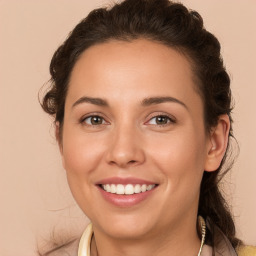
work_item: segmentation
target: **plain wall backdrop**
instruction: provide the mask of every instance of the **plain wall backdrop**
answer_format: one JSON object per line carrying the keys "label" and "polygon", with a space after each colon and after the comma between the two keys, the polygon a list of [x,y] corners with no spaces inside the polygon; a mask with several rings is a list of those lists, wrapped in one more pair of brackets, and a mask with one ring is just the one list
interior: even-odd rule
{"label": "plain wall backdrop", "polygon": [[[54,138],[54,131],[51,119],[42,111],[37,98],[38,91],[50,78],[48,68],[52,55],[57,47],[61,44],[73,27],[93,9],[109,1],[78,0],[74,1],[64,0],[0,0],[0,157],[0,256],[18,256],[36,255],[36,239],[47,238],[53,229],[68,236],[80,234],[88,222],[73,200],[66,181],[65,172],[62,167],[57,145]],[[206,28],[216,35],[221,42],[224,61],[232,79],[233,96],[235,101],[234,118],[234,132],[240,147],[240,155],[234,167],[224,180],[225,192],[233,208],[239,236],[248,244],[256,244],[256,155],[255,151],[256,143],[256,67],[255,63],[256,57],[256,0],[234,1],[224,0],[184,0],[180,1],[190,8],[196,10],[203,16]]]}

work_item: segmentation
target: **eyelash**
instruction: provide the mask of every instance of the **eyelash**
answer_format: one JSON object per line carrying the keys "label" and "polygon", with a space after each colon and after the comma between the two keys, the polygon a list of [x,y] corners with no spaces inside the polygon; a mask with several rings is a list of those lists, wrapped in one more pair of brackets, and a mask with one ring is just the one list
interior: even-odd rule
{"label": "eyelash", "polygon": [[[91,114],[91,115],[84,117],[80,120],[80,123],[85,125],[88,126],[94,127],[108,124],[104,117],[98,114]],[[175,118],[171,116],[164,113],[160,113],[151,117],[146,123],[147,124],[152,120],[159,117],[166,118],[168,122],[165,124],[161,124],[155,125],[159,127],[164,127],[169,125],[171,124],[175,124],[176,122]],[[102,119],[104,123],[96,125],[90,124],[86,124],[86,123],[85,120],[88,119],[96,118],[94,117]],[[148,124],[150,125],[154,125],[156,124]]]}

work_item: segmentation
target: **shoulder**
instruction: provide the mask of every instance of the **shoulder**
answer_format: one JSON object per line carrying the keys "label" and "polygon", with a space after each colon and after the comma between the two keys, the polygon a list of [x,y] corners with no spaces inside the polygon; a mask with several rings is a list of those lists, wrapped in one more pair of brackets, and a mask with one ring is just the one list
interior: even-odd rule
{"label": "shoulder", "polygon": [[47,241],[45,241],[45,244],[39,246],[39,243],[37,246],[37,256],[62,256],[64,255],[75,256],[77,255],[79,240],[80,239],[76,238],[64,239],[64,238],[60,236],[59,238],[54,240],[53,237],[51,240]]}
{"label": "shoulder", "polygon": [[237,249],[238,256],[256,256],[256,247],[254,246],[242,246]]}

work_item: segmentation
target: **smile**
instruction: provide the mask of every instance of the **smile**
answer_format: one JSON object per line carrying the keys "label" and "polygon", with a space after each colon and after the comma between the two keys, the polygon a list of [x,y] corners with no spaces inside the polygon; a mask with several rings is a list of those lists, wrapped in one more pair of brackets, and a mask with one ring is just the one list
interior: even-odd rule
{"label": "smile", "polygon": [[156,185],[157,184],[146,185],[148,184],[141,184],[143,185],[137,184],[125,184],[127,185],[119,184],[103,184],[105,185],[100,185],[103,190],[109,193],[120,195],[130,195],[142,193],[152,190]]}

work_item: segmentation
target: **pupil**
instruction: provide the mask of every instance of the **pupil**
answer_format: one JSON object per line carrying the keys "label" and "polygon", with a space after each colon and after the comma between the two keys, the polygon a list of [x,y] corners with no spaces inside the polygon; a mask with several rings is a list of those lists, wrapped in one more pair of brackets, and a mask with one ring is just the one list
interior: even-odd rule
{"label": "pupil", "polygon": [[102,119],[99,117],[93,117],[92,120],[92,124],[101,124],[102,123]]}
{"label": "pupil", "polygon": [[163,116],[159,116],[158,118],[157,116],[157,123],[160,124],[166,124],[167,118]]}

